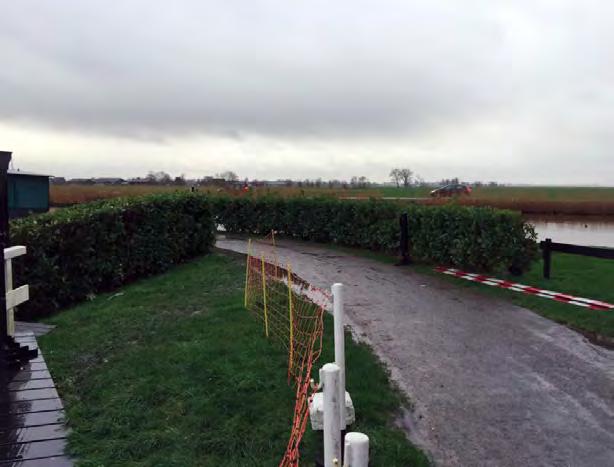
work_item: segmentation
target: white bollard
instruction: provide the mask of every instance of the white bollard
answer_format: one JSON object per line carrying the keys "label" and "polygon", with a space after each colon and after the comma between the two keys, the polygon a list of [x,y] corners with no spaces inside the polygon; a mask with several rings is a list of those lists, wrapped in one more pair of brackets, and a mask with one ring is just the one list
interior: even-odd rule
{"label": "white bollard", "polygon": [[342,409],[340,413],[340,426],[343,431],[346,427],[345,398],[346,385],[345,372],[345,356],[344,333],[344,314],[343,291],[343,284],[339,283],[335,283],[331,288],[333,296],[334,333],[335,364],[340,368],[339,400],[342,401]]}
{"label": "white bollard", "polygon": [[341,400],[339,398],[339,382],[340,370],[337,364],[329,363],[323,366],[320,372],[321,383],[323,391],[324,407],[323,419],[324,429],[324,467],[341,467],[341,431],[340,424]]}
{"label": "white bollard", "polygon": [[346,434],[345,438],[344,461],[344,467],[368,467],[369,457],[369,439],[367,435],[357,432],[351,432]]}

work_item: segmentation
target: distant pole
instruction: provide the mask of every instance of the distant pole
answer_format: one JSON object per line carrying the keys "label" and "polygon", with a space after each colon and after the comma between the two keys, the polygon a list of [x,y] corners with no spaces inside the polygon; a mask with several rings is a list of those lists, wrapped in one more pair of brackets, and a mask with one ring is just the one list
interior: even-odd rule
{"label": "distant pole", "polygon": [[545,279],[550,279],[551,273],[551,246],[552,240],[548,238],[542,243],[543,265],[543,274]]}
{"label": "distant pole", "polygon": [[9,223],[8,200],[8,170],[12,155],[12,152],[0,151],[0,251],[3,253],[0,262],[0,343],[5,344],[8,340],[8,329],[6,299],[6,288],[4,250],[8,247],[9,241]]}
{"label": "distant pole", "polygon": [[400,228],[400,261],[397,265],[407,265],[411,263],[409,251],[408,213],[402,213],[399,220]]}

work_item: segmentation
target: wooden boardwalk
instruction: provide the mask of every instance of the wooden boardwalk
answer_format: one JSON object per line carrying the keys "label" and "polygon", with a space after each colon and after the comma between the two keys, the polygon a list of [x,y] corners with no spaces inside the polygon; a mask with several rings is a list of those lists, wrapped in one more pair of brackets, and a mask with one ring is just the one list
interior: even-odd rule
{"label": "wooden boardwalk", "polygon": [[[68,467],[73,465],[72,461],[65,453],[67,431],[64,424],[64,413],[63,406],[43,357],[39,349],[39,356],[27,364],[23,369],[16,373],[0,375],[0,466],[41,467]],[[32,348],[37,348],[36,336],[31,330],[23,331],[18,326],[15,341]]]}

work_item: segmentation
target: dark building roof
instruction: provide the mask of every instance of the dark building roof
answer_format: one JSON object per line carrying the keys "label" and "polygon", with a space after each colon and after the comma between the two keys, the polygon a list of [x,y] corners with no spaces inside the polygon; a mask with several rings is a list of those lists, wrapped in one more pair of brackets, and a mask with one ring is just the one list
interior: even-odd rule
{"label": "dark building roof", "polygon": [[11,175],[22,175],[27,176],[46,177],[48,178],[52,176],[51,175],[41,174],[11,169],[12,170],[8,170],[8,174]]}

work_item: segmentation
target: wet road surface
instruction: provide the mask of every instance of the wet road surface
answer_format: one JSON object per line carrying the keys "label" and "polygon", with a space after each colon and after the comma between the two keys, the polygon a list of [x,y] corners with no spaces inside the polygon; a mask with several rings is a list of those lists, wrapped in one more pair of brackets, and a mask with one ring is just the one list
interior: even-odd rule
{"label": "wet road surface", "polygon": [[[278,244],[277,255],[281,263],[291,262],[294,272],[315,286],[328,289],[334,281],[346,284],[346,317],[355,334],[368,342],[380,358],[389,366],[392,376],[415,404],[415,409],[403,419],[403,425],[412,440],[428,452],[438,466],[614,466],[614,351],[595,346],[579,334],[521,307],[459,287],[441,279],[416,273],[409,268],[401,268],[310,244],[283,241]],[[218,248],[246,253],[245,240],[218,239]],[[256,252],[268,251],[269,247],[256,242]],[[360,401],[355,401],[356,409],[360,411]]]}

